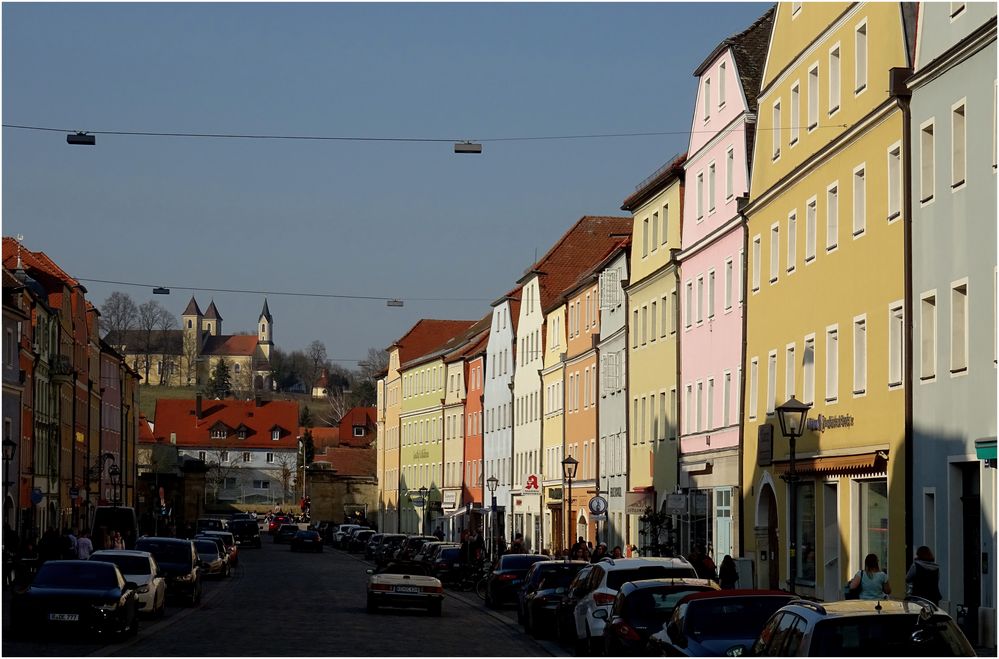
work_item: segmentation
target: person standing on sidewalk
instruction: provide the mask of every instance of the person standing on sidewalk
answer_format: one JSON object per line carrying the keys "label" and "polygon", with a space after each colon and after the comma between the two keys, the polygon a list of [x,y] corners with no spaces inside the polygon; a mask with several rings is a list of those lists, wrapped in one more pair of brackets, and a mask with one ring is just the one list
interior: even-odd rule
{"label": "person standing on sidewalk", "polygon": [[935,563],[933,554],[928,546],[921,546],[917,549],[915,559],[905,577],[906,583],[911,586],[911,595],[923,598],[938,606],[942,596],[939,589],[939,566]]}
{"label": "person standing on sidewalk", "polygon": [[77,541],[77,558],[81,560],[88,560],[93,550],[93,545],[89,535],[89,530],[84,529]]}

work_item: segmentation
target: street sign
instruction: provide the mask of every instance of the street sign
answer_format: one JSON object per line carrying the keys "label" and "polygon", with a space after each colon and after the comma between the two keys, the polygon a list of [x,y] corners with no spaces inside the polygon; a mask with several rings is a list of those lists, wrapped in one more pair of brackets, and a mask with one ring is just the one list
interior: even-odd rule
{"label": "street sign", "polygon": [[78,498],[80,493],[80,492],[79,488],[74,486],[69,489],[69,493],[71,498]]}
{"label": "street sign", "polygon": [[686,494],[668,494],[666,502],[666,512],[670,514],[685,514],[687,507]]}
{"label": "street sign", "polygon": [[601,496],[595,496],[589,500],[588,506],[591,513],[595,515],[600,515],[606,512],[607,508],[607,500]]}

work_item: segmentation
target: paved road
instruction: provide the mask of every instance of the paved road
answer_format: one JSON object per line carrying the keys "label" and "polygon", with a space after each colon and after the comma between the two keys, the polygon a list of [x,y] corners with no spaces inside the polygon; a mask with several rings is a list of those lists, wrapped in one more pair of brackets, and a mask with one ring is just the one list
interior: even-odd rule
{"label": "paved road", "polygon": [[488,612],[473,594],[445,596],[442,618],[433,617],[421,610],[392,609],[369,615],[365,610],[366,563],[354,556],[328,548],[321,554],[291,553],[286,545],[273,545],[265,535],[263,548],[243,550],[240,567],[229,580],[209,582],[202,605],[193,609],[172,607],[161,621],[147,621],[135,640],[105,646],[52,639],[43,643],[9,642],[4,635],[3,656],[414,656],[549,656],[562,653],[552,644],[535,642],[515,624],[515,611]]}

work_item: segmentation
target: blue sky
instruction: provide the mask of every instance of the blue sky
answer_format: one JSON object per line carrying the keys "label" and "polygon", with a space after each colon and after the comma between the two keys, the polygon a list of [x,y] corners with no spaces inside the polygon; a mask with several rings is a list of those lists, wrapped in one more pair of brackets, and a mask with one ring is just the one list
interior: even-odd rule
{"label": "blue sky", "polygon": [[[46,252],[74,277],[167,285],[173,294],[156,298],[178,316],[192,294],[182,286],[398,297],[407,301],[401,310],[378,302],[271,295],[277,346],[292,351],[320,338],[332,359],[356,359],[399,338],[419,317],[478,319],[560,235],[584,214],[624,215],[619,205],[645,177],[686,146],[696,83],[691,73],[722,39],[749,26],[769,5],[756,3],[524,4],[3,4],[2,122],[83,130],[141,131],[466,139],[483,140],[483,155],[453,155],[451,143],[260,141],[98,135],[96,147],[69,147],[63,133],[2,129],[3,234],[23,234],[26,247]],[[227,333],[253,329],[263,295],[198,292],[202,309],[214,297]],[[488,138],[669,131],[671,135],[607,139],[487,142]],[[138,303],[153,297],[149,288],[84,282],[97,306],[114,290],[127,291]]]}

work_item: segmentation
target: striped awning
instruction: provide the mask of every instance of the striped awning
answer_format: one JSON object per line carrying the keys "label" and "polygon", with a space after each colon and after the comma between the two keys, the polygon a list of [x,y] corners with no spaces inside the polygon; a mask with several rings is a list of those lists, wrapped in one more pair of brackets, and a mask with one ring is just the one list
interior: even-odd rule
{"label": "striped awning", "polygon": [[[837,456],[817,456],[795,459],[795,470],[798,475],[874,475],[886,473],[888,458],[888,450],[857,454]],[[774,472],[779,475],[785,475],[789,470],[789,460],[780,460],[773,463]]]}

